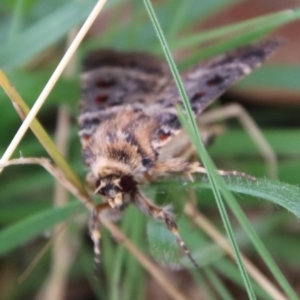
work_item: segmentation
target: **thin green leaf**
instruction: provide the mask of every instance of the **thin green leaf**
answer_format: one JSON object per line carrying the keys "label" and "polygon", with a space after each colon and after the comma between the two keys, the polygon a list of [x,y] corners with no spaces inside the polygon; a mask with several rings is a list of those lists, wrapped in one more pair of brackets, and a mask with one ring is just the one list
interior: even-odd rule
{"label": "thin green leaf", "polygon": [[34,238],[38,235],[43,233],[44,231],[65,220],[72,215],[81,204],[77,202],[73,202],[63,207],[57,208],[52,208],[42,212],[34,215],[11,226],[5,229],[0,232],[0,255],[4,255],[15,248]]}
{"label": "thin green leaf", "polygon": [[[32,25],[16,35],[1,47],[0,52],[0,67],[6,70],[23,64],[43,50],[45,49],[65,36],[75,27],[85,20],[97,1],[93,0],[77,1],[68,1],[68,2],[49,14],[49,15],[36,22]],[[111,3],[117,1],[108,1]]]}
{"label": "thin green leaf", "polygon": [[196,44],[211,41],[215,39],[230,35],[235,35],[239,33],[259,30],[263,28],[270,30],[274,29],[286,23],[299,19],[300,15],[300,8],[295,10],[286,10],[267,15],[260,17],[236,23],[230,25],[207,31],[202,32],[198,34],[178,39],[172,44],[172,49],[181,49],[195,46]]}
{"label": "thin green leaf", "polygon": [[[195,119],[191,107],[178,71],[166,42],[162,31],[151,4],[149,0],[144,0],[145,5],[164,51],[165,55],[170,67],[178,88],[189,120],[185,122],[187,123],[189,121],[194,133],[197,137],[198,142],[196,146],[200,147],[202,151],[202,156],[204,160],[207,155],[202,142],[199,136]],[[205,166],[208,170],[208,175],[210,179],[214,192],[221,215],[222,219],[234,251],[241,274],[244,280],[248,295],[250,299],[256,299],[255,295],[252,288],[249,278],[242,261],[240,252],[236,243],[230,223],[219,191],[216,184],[218,180],[217,176],[212,175],[209,173],[215,173],[214,169],[213,164],[208,163],[204,162]],[[209,161],[209,158],[206,158],[206,161]]]}
{"label": "thin green leaf", "polygon": [[[246,180],[241,178],[235,177],[224,178],[228,190],[241,194],[249,195],[259,199],[263,199],[272,202],[285,208],[294,214],[296,217],[300,218],[300,188],[296,186],[284,183],[277,181],[269,180],[265,178],[260,178],[255,181]],[[211,188],[209,182],[205,179],[203,179],[202,183],[190,183],[187,185],[196,188]]]}

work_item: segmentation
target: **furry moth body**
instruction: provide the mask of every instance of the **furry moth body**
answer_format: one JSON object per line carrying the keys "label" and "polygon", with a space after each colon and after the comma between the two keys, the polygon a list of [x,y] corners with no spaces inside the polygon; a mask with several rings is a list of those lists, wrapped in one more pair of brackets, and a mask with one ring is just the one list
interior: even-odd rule
{"label": "furry moth body", "polygon": [[[144,213],[158,220],[165,222],[166,226],[175,236],[179,243],[195,266],[197,265],[179,235],[175,219],[169,206],[165,207],[158,207],[143,195],[139,187],[162,177],[178,173],[190,174],[196,172],[205,173],[204,169],[197,163],[191,163],[181,158],[161,156],[160,152],[167,143],[180,132],[182,128],[177,116],[175,105],[181,105],[181,100],[177,88],[166,63],[149,54],[143,53],[123,53],[110,50],[101,50],[93,53],[84,60],[84,71],[81,78],[82,95],[79,119],[80,136],[83,158],[90,171],[88,178],[89,185],[94,189],[94,193],[100,194],[106,202],[99,205],[93,216],[93,220],[99,220],[99,215],[106,214],[112,217],[125,208],[128,204],[133,203]],[[275,39],[243,47],[212,59],[189,70],[181,76],[194,113],[198,115],[211,103],[237,81],[257,67],[282,43]],[[98,234],[94,235],[94,241],[97,245]],[[92,237],[95,229],[95,221],[92,226]],[[100,249],[96,245],[95,250],[100,253]]]}

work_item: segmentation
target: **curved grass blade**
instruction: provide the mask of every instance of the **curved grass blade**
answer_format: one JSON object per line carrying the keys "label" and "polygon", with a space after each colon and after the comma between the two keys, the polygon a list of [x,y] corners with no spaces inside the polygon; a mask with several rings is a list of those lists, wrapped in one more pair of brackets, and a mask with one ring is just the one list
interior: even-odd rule
{"label": "curved grass blade", "polygon": [[5,229],[0,232],[0,255],[3,255],[41,234],[46,230],[53,227],[56,224],[65,220],[72,215],[81,204],[82,203],[77,202],[73,202],[63,207],[57,208],[52,208],[41,212],[25,219]]}
{"label": "curved grass blade", "polygon": [[222,198],[223,197],[241,224],[248,234],[260,255],[261,255],[280,285],[291,299],[298,299],[296,294],[278,268],[268,252],[239,206],[231,193],[227,190],[224,182],[220,176],[218,175],[212,162],[205,149],[200,137],[193,113],[192,112],[188,98],[186,94],[176,66],[172,58],[171,54],[152,7],[149,0],[144,0],[147,9],[164,51],[182,98],[185,110],[187,114],[187,118],[184,118],[181,112],[181,121],[189,134],[204,165],[208,173],[208,177],[210,181],[217,203],[226,231],[228,235],[237,259],[238,264],[250,299],[256,299],[247,273],[241,260],[241,256],[234,238],[228,217]]}
{"label": "curved grass blade", "polygon": [[[199,143],[201,143],[194,116],[187,97],[185,90],[181,81],[179,73],[173,59],[162,31],[151,4],[149,0],[144,0],[145,5],[154,27],[157,34],[162,47],[165,53],[166,58],[168,62],[180,93],[186,111],[188,116],[188,120],[193,128],[193,132],[198,136]],[[224,225],[229,238],[236,256],[237,261],[242,277],[244,281],[247,292],[250,299],[256,299],[255,295],[252,288],[249,277],[242,262],[241,255],[234,237],[233,231],[231,227],[229,219],[218,188],[217,188],[214,177],[209,174],[212,173],[216,173],[213,166],[209,168],[208,173],[214,192]],[[205,151],[203,144],[202,143],[202,147]]]}

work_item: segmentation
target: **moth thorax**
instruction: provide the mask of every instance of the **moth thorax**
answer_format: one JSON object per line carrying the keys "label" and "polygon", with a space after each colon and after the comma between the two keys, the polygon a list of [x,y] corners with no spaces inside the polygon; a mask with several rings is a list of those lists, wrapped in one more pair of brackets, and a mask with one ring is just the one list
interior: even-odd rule
{"label": "moth thorax", "polygon": [[92,171],[96,178],[101,177],[106,177],[112,175],[121,176],[124,174],[131,174],[132,171],[129,165],[124,163],[121,161],[116,161],[105,157],[101,157],[96,160],[91,166]]}

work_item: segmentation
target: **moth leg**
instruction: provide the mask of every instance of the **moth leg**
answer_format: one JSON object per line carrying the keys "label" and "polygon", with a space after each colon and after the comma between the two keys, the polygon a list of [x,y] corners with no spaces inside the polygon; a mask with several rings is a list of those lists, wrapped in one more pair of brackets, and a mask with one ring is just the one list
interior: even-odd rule
{"label": "moth leg", "polygon": [[[156,165],[155,174],[157,177],[167,175],[165,174],[172,173],[176,173],[181,174],[183,173],[187,175],[192,182],[193,180],[192,174],[194,173],[207,174],[207,169],[206,171],[205,167],[201,166],[199,162],[189,162],[185,160],[178,158],[176,159],[171,159],[164,161],[166,162],[161,162]],[[217,170],[218,173],[222,176],[234,176],[247,178],[247,179],[255,181],[257,179],[256,178],[245,173],[240,172],[236,171],[231,171]]]}
{"label": "moth leg", "polygon": [[89,224],[89,233],[94,245],[94,252],[95,270],[98,270],[98,267],[100,263],[101,253],[101,246],[100,242],[101,242],[100,221],[100,216],[104,213],[111,209],[110,205],[106,202],[107,203],[103,203],[96,205],[92,212]]}
{"label": "moth leg", "polygon": [[91,238],[93,242],[94,248],[94,253],[95,269],[98,269],[98,265],[100,264],[101,248],[100,243],[101,238],[100,225],[99,217],[97,211],[96,207],[92,212],[92,213],[89,224],[89,233]]}
{"label": "moth leg", "polygon": [[198,119],[198,124],[210,124],[214,122],[223,120],[231,118],[237,118],[237,119],[245,130],[249,135],[252,140],[258,148],[261,154],[267,165],[267,170],[270,178],[277,178],[278,167],[277,158],[275,153],[269,144],[252,118],[245,110],[241,105],[237,104],[230,104],[230,105],[201,114]]}
{"label": "moth leg", "polygon": [[[240,172],[236,171],[226,171],[217,169],[218,174],[222,176],[230,176],[241,177],[254,181],[256,181],[256,178],[252,176],[245,173]],[[192,175],[190,175],[194,173],[207,174],[207,172],[206,168],[202,166],[197,162],[194,162],[189,165],[190,168],[188,172],[187,173],[188,177],[192,179],[191,181],[193,181]]]}
{"label": "moth leg", "polygon": [[163,221],[168,229],[175,237],[178,243],[192,263],[197,269],[199,266],[192,256],[191,253],[182,239],[179,233],[177,224],[176,223],[175,218],[173,214],[171,205],[163,207],[159,207],[155,205],[148,199],[138,191],[137,191],[132,198],[133,203],[144,213],[149,216],[159,221]]}
{"label": "moth leg", "polygon": [[[198,123],[199,132],[203,143],[205,147],[208,147],[214,143],[215,139],[225,131],[225,127],[222,125],[199,125]],[[190,143],[192,142],[188,139],[186,147],[182,149],[182,150],[178,156],[187,159],[197,159],[198,156],[197,156],[194,145]]]}

